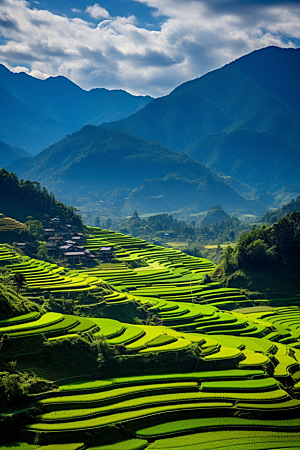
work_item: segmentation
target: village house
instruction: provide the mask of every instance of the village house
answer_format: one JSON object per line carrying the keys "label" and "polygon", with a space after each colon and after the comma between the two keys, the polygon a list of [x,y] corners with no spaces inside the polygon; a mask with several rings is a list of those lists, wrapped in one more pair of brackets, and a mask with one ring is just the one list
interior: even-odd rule
{"label": "village house", "polygon": [[85,251],[80,251],[64,252],[63,255],[67,260],[70,264],[77,264],[81,262],[90,263],[88,262],[92,261],[95,256],[91,254],[88,250],[83,250]]}
{"label": "village house", "polygon": [[59,225],[60,225],[60,221],[59,218],[55,217],[56,218],[52,218],[50,221],[50,228],[54,228],[54,230],[58,229]]}
{"label": "village house", "polygon": [[71,238],[71,240],[76,241],[78,243],[82,244],[86,244],[86,236],[82,233],[72,233]]}
{"label": "village house", "polygon": [[72,227],[70,224],[62,225],[58,217],[56,217],[50,220],[50,228],[44,230],[47,241],[46,246],[49,255],[65,259],[68,263],[72,265],[84,262],[84,263],[88,264],[96,257],[89,250],[85,248],[86,240],[84,233],[72,231]]}
{"label": "village house", "polygon": [[54,237],[55,233],[55,232],[54,228],[47,228],[49,229],[44,229],[45,238],[48,239],[50,237]]}
{"label": "village house", "polygon": [[100,255],[101,259],[105,262],[110,262],[114,255],[113,247],[109,246],[111,247],[101,247],[99,251],[100,251]]}

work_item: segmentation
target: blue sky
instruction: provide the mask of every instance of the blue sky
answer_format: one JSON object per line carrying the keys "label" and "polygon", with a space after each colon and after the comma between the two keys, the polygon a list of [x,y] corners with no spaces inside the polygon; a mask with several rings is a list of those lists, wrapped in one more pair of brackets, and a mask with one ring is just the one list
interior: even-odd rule
{"label": "blue sky", "polygon": [[[130,0],[110,0],[106,2],[98,2],[99,5],[108,11],[112,17],[121,16],[127,17],[134,14],[138,21],[138,26],[156,30],[160,30],[160,23],[166,18],[161,16],[157,17],[154,16],[155,9],[148,7],[146,4]],[[80,17],[83,19],[87,19],[88,12],[85,12],[88,7],[96,2],[92,2],[79,0],[62,1],[58,0],[49,0],[47,1],[42,1],[38,3],[31,1],[30,3],[31,7],[35,7],[48,10],[55,14],[66,15],[70,17]],[[90,20],[94,20],[97,23],[96,19],[89,17]]]}
{"label": "blue sky", "polygon": [[283,47],[300,47],[300,2],[279,0],[110,0],[106,1],[62,0],[27,1],[23,0],[0,0],[0,62],[15,72],[23,71],[38,78],[61,75],[66,76],[85,89],[100,87],[111,89],[124,89],[134,94],[161,96],[167,94],[181,83],[200,76],[256,49],[272,45]]}

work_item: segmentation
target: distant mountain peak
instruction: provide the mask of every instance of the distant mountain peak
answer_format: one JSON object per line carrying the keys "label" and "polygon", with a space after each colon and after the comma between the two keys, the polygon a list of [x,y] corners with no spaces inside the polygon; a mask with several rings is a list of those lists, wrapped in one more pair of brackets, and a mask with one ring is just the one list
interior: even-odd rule
{"label": "distant mountain peak", "polygon": [[[40,151],[71,133],[90,123],[97,125],[126,117],[140,109],[150,102],[152,98],[148,96],[134,96],[122,90],[94,89],[86,91],[69,79],[61,75],[50,77],[44,80],[38,79],[23,72],[14,73],[7,69],[4,65],[0,65],[0,86],[13,97],[16,101],[8,101],[2,105],[2,114],[0,113],[0,139],[10,144],[24,148],[31,153],[36,153]],[[7,120],[7,110],[14,120]]]}
{"label": "distant mountain peak", "polygon": [[155,99],[145,107],[133,115],[120,121],[104,125],[110,128],[118,128],[149,140],[157,141],[175,150],[187,152],[197,160],[226,175],[232,176],[242,183],[247,183],[254,188],[276,191],[279,187],[293,183],[300,184],[300,175],[297,169],[300,165],[300,49],[273,47],[259,49],[203,76],[182,84],[165,97]]}

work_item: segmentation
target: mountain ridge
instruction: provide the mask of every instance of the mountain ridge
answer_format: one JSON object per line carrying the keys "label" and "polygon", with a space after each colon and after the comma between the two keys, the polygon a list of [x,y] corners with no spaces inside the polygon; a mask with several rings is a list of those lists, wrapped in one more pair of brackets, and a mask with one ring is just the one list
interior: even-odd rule
{"label": "mountain ridge", "polygon": [[[283,49],[276,47],[267,47],[244,56],[199,78],[187,82],[173,90],[169,95],[153,101],[137,113],[120,121],[102,125],[108,128],[119,128],[146,139],[158,141],[178,151],[185,151],[201,162],[206,164],[215,152],[215,144],[207,147],[206,155],[197,151],[197,142],[205,137],[219,134],[219,140],[231,132],[244,129],[256,135],[259,144],[252,148],[267,160],[272,157],[272,149],[265,149],[262,135],[267,133],[282,142],[282,149],[277,156],[277,168],[275,174],[279,185],[287,181],[281,179],[280,168],[286,166],[291,169],[299,164],[300,146],[300,108],[297,101],[300,97],[300,89],[297,81],[300,71],[300,49]],[[296,159],[291,161],[285,157],[285,148],[293,146]],[[275,190],[273,173],[261,187]],[[258,171],[260,162],[252,158],[250,171]],[[239,155],[240,159],[244,160],[243,146],[247,140],[247,136],[241,140]],[[210,167],[229,175],[230,171],[226,170],[221,166],[210,164]],[[240,171],[239,181],[243,181],[249,172],[245,169]],[[289,182],[299,184],[299,176],[296,174]],[[270,83],[269,91],[265,86],[268,79],[276,79]],[[259,181],[257,176],[253,181],[252,187],[256,186]],[[274,70],[278,68],[278,75]]]}
{"label": "mountain ridge", "polygon": [[[4,66],[0,64],[0,87],[14,97],[14,116],[18,116],[19,109],[27,110],[29,117],[34,110],[45,123],[41,127],[36,124],[34,128],[24,120],[19,125],[16,120],[5,124],[11,133],[5,133],[4,124],[0,129],[0,138],[9,144],[18,145],[25,148],[30,153],[37,153],[60,139],[90,123],[97,125],[105,121],[117,120],[133,113],[152,100],[151,96],[134,96],[123,90],[108,90],[104,88],[97,88],[86,91],[64,76],[50,77],[45,80],[41,80],[24,73],[12,73]],[[27,141],[24,137],[23,128],[29,127],[31,134]],[[3,107],[12,109],[11,101],[3,101]],[[3,115],[5,116],[5,110],[0,113],[0,123]],[[26,145],[22,144],[24,139]],[[45,137],[48,132],[49,136]]]}
{"label": "mountain ridge", "polygon": [[[59,199],[78,205],[78,197],[81,202],[90,197],[97,201],[109,193],[118,192],[119,200],[118,205],[120,209],[130,210],[137,205],[151,207],[151,211],[158,211],[162,206],[170,211],[189,204],[196,204],[198,208],[206,209],[214,203],[219,202],[243,207],[247,204],[246,200],[220,178],[203,165],[186,154],[168,148],[157,142],[150,142],[120,130],[109,129],[98,126],[88,125],[46,149],[35,157],[19,160],[7,167],[7,170],[13,170],[22,178],[36,179],[57,195]],[[157,201],[144,201],[149,197],[156,197]],[[114,204],[113,200],[109,201]]]}
{"label": "mountain ridge", "polygon": [[13,162],[14,161],[19,159],[23,159],[29,156],[28,152],[15,146],[12,146],[0,141],[0,167],[2,167]]}

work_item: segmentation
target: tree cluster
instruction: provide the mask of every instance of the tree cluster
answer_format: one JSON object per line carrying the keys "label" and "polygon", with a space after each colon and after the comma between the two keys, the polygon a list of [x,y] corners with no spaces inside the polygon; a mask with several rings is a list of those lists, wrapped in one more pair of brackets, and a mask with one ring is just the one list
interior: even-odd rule
{"label": "tree cluster", "polygon": [[119,231],[125,234],[129,234],[136,237],[140,237],[147,240],[152,239],[159,239],[163,238],[165,242],[176,238],[187,239],[193,242],[199,242],[207,240],[218,243],[222,242],[235,241],[241,233],[245,229],[245,225],[236,217],[231,217],[225,213],[221,207],[217,205],[219,213],[223,212],[226,218],[221,220],[218,214],[215,223],[203,222],[207,224],[203,226],[197,227],[194,221],[189,225],[184,220],[179,220],[168,214],[159,214],[151,216],[147,219],[143,219],[139,217],[137,212],[134,212],[132,217],[119,225]]}
{"label": "tree cluster", "polygon": [[195,236],[195,230],[194,226],[188,226],[185,221],[175,219],[172,215],[166,214],[160,214],[152,216],[146,219],[142,219],[139,217],[137,212],[134,212],[132,217],[119,225],[119,231],[126,234],[128,233],[133,236],[146,238],[153,237],[158,239],[167,235],[170,238],[182,237],[186,239],[193,239]]}
{"label": "tree cluster", "polygon": [[217,223],[212,223],[208,226],[209,225],[202,226],[200,229],[200,234],[214,241],[221,242],[231,241],[235,241],[245,227],[237,217],[228,217],[227,219],[223,219]]}
{"label": "tree cluster", "polygon": [[8,216],[23,222],[30,216],[36,220],[42,221],[44,225],[48,226],[49,218],[58,216],[62,223],[69,223],[82,228],[83,225],[81,218],[76,212],[76,208],[71,206],[67,206],[63,203],[56,200],[53,194],[48,192],[45,187],[41,187],[40,183],[36,182],[19,180],[17,176],[14,172],[8,172],[3,167],[0,171],[0,192],[1,212]]}
{"label": "tree cluster", "polygon": [[300,212],[295,211],[279,219],[276,223],[269,227],[264,225],[259,228],[254,227],[251,232],[242,234],[239,239],[236,248],[228,247],[225,252],[223,261],[224,267],[227,273],[240,269],[259,270],[265,270],[277,267],[284,267],[296,273],[300,268]]}

